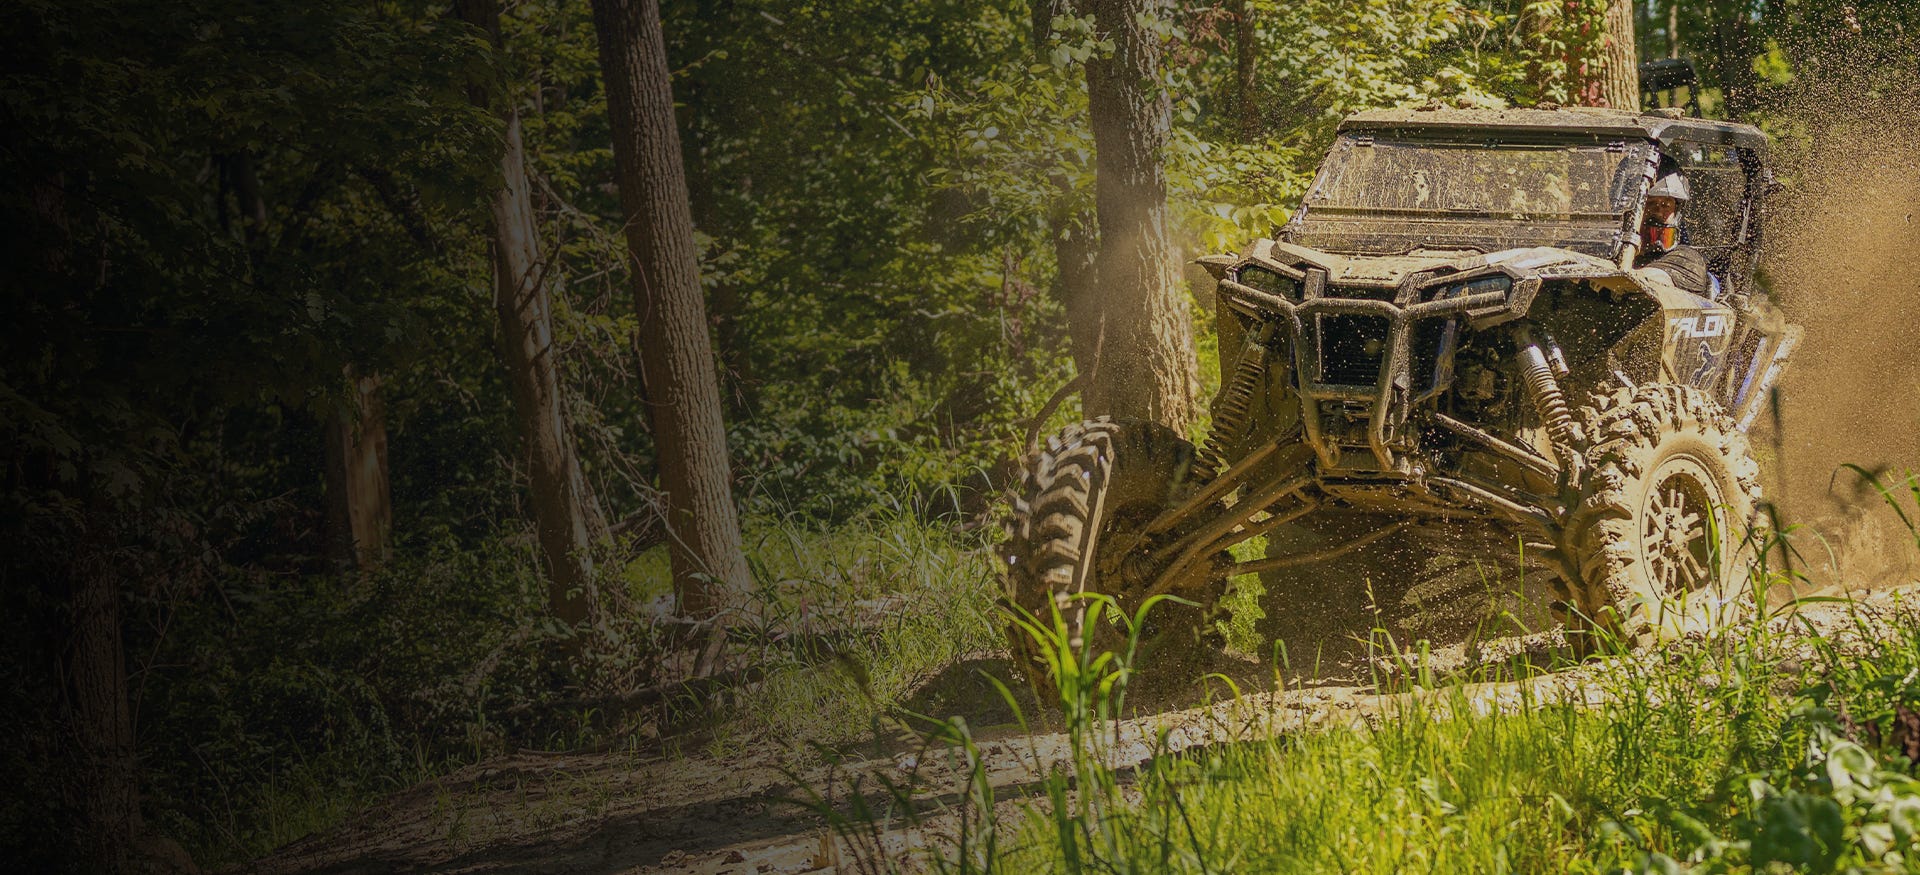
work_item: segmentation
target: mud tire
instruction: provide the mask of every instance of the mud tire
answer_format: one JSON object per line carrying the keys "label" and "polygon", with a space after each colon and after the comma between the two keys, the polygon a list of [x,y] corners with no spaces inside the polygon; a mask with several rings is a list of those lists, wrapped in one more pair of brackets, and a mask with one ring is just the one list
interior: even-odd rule
{"label": "mud tire", "polygon": [[[1088,624],[1089,600],[1074,597],[1081,592],[1097,592],[1116,598],[1120,611],[1135,612],[1146,593],[1132,590],[1155,569],[1132,566],[1127,574],[1101,574],[1129,562],[1139,563],[1146,552],[1130,533],[1185,494],[1195,448],[1171,430],[1154,423],[1103,418],[1068,426],[1025,460],[1000,554],[1008,607],[1049,624],[1057,607],[1073,647],[1113,651],[1125,646],[1122,627],[1104,612],[1099,623]],[[1142,639],[1196,634],[1212,615],[1225,582],[1182,587],[1175,595],[1201,603],[1200,609],[1171,610],[1172,604],[1156,608]],[[1017,666],[1028,678],[1042,700],[1050,702],[1056,693],[1037,643],[1018,624],[1009,623],[1006,634]]]}
{"label": "mud tire", "polygon": [[[1715,401],[1694,388],[1665,385],[1621,390],[1583,411],[1587,469],[1577,505],[1564,530],[1561,550],[1575,579],[1557,581],[1555,614],[1565,625],[1568,641],[1577,653],[1590,654],[1615,644],[1636,650],[1685,635],[1710,633],[1752,610],[1750,567],[1760,495],[1757,467],[1745,438]],[[1702,506],[1712,507],[1711,523]]]}

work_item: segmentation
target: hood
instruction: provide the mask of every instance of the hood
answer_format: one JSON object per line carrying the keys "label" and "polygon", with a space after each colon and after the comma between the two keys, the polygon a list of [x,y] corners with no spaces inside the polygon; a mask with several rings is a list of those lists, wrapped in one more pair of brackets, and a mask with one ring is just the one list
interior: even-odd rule
{"label": "hood", "polygon": [[1262,240],[1247,254],[1297,269],[1318,268],[1327,271],[1329,285],[1394,288],[1413,274],[1425,271],[1440,276],[1481,273],[1491,267],[1518,279],[1595,279],[1626,278],[1626,272],[1605,259],[1565,249],[1542,247],[1519,248],[1484,254],[1473,250],[1416,250],[1409,254],[1381,256],[1334,254],[1283,242]]}
{"label": "hood", "polygon": [[1546,247],[1525,247],[1484,254],[1473,250],[1416,250],[1408,254],[1382,256],[1337,254],[1262,238],[1239,256],[1211,256],[1198,260],[1220,279],[1234,265],[1250,261],[1283,268],[1298,275],[1310,269],[1325,271],[1327,284],[1332,287],[1395,289],[1418,273],[1428,274],[1416,282],[1422,286],[1499,273],[1513,279],[1517,298],[1528,299],[1544,280],[1585,280],[1600,288],[1645,294],[1667,309],[1717,308],[1721,305],[1678,290],[1659,275],[1624,269],[1605,259],[1565,249]]}

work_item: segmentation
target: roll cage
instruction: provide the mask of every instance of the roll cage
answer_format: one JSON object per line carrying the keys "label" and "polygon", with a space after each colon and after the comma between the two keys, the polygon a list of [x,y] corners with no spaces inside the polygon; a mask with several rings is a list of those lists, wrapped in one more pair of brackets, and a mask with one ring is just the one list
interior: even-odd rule
{"label": "roll cage", "polygon": [[[1748,125],[1676,116],[1671,110],[1646,113],[1578,109],[1489,111],[1395,110],[1360,113],[1345,121],[1305,200],[1280,234],[1280,239],[1325,251],[1353,255],[1406,254],[1420,250],[1556,247],[1599,257],[1627,266],[1636,252],[1646,190],[1662,167],[1676,167],[1689,178],[1694,197],[1683,212],[1682,240],[1700,250],[1722,285],[1721,297],[1751,295],[1765,201],[1774,181],[1766,164],[1766,136]],[[1462,173],[1458,156],[1438,157],[1440,151],[1474,147],[1505,153],[1556,148],[1578,156],[1601,150],[1619,157],[1619,174],[1605,180],[1593,176],[1600,164],[1566,164],[1566,184],[1608,188],[1611,209],[1599,210],[1592,194],[1566,193],[1567,209],[1488,210],[1482,204],[1458,204],[1471,209],[1408,210],[1406,202],[1387,199],[1370,210],[1366,204],[1340,203],[1341,183],[1352,167],[1378,153],[1384,143],[1400,149],[1436,149],[1435,170]]]}

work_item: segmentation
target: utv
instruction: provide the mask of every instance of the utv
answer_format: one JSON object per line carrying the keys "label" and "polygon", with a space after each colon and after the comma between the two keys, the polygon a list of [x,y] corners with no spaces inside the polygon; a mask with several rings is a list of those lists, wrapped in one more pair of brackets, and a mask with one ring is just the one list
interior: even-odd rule
{"label": "utv", "polygon": [[[1407,110],[1366,112],[1347,118],[1302,203],[1274,240],[1259,240],[1241,254],[1199,259],[1216,280],[1222,385],[1202,447],[1152,423],[1101,418],[1067,428],[1026,458],[1001,556],[1011,606],[1048,625],[1056,609],[1074,647],[1112,648],[1120,639],[1113,623],[1087,624],[1090,592],[1108,595],[1128,614],[1159,593],[1201,606],[1181,627],[1207,631],[1229,578],[1259,572],[1268,578],[1268,615],[1321,616],[1313,601],[1366,599],[1362,587],[1312,585],[1314,567],[1437,527],[1492,529],[1551,571],[1554,616],[1578,653],[1612,642],[1635,647],[1696,628],[1752,600],[1745,567],[1753,552],[1759,481],[1746,436],[1801,333],[1781,318],[1755,280],[1765,199],[1772,185],[1764,134],[1750,126],[1656,113],[1562,109],[1485,111]],[[1705,296],[1680,290],[1667,273],[1636,268],[1649,188],[1676,167],[1691,185],[1680,233],[1705,258],[1713,283]],[[1031,637],[1017,628],[1009,636],[1029,675],[1042,672]],[[1235,561],[1229,548],[1268,535],[1266,557]],[[1307,620],[1307,635],[1356,634]]]}

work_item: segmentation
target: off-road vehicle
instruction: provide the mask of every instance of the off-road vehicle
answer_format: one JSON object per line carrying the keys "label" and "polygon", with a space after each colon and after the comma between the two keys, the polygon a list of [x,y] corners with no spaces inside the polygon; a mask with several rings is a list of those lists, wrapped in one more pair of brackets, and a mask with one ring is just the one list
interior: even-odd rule
{"label": "off-road vehicle", "polygon": [[[1089,591],[1113,596],[1129,612],[1159,592],[1211,607],[1234,575],[1268,572],[1267,614],[1321,616],[1286,584],[1317,564],[1438,526],[1495,528],[1512,547],[1527,542],[1555,578],[1553,612],[1577,648],[1649,642],[1751,599],[1742,557],[1751,553],[1759,484],[1746,436],[1797,339],[1754,279],[1770,177],[1764,134],[1752,127],[1661,112],[1541,109],[1372,111],[1347,118],[1303,201],[1275,239],[1260,239],[1239,255],[1199,259],[1216,281],[1221,387],[1202,446],[1155,424],[1102,418],[1066,428],[1027,458],[1001,556],[1010,601],[1045,622],[1056,607],[1079,646],[1111,646],[1115,629],[1082,627]],[[1691,183],[1681,234],[1705,256],[1714,284],[1706,296],[1679,290],[1666,273],[1635,268],[1648,189],[1674,167]],[[1238,562],[1228,549],[1261,535],[1280,547]],[[1315,599],[1365,599],[1363,590],[1302,586]],[[1014,631],[1015,653],[1033,657],[1026,634]]]}

